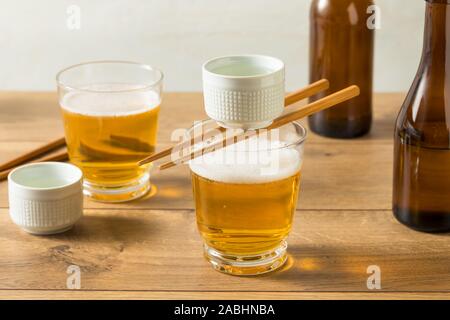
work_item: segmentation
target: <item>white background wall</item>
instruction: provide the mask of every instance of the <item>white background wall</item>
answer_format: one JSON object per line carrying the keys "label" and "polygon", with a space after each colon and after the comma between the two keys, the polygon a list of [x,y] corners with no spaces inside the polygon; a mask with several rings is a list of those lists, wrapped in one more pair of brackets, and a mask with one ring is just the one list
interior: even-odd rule
{"label": "white background wall", "polygon": [[[131,60],[155,65],[165,72],[165,91],[199,91],[201,87],[201,63],[213,56],[237,53],[256,53],[272,55],[284,59],[287,69],[287,89],[293,89],[308,83],[308,20],[310,0],[0,0],[0,90],[55,90],[54,77],[58,70],[69,65],[90,60],[112,59]],[[415,0],[375,0],[382,10],[382,27],[376,35],[375,91],[404,91],[408,89],[416,72],[421,52],[425,1]],[[71,31],[67,26],[67,9],[72,4],[81,8],[81,29]]]}

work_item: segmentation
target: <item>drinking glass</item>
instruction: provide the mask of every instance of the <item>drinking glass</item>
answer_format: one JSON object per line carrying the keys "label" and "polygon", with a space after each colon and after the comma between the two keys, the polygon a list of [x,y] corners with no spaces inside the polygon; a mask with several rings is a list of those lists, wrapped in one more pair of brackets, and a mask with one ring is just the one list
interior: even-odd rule
{"label": "drinking glass", "polygon": [[84,193],[96,200],[108,202],[120,202],[139,198],[150,190],[150,165],[138,166],[137,162],[153,153],[155,149],[162,90],[162,72],[150,66],[131,62],[113,61],[102,61],[79,64],[62,70],[57,76],[57,84],[66,140],[70,161],[83,171],[84,179]]}
{"label": "drinking glass", "polygon": [[[222,272],[237,275],[255,275],[272,271],[282,266],[286,260],[287,238],[292,226],[293,217],[297,204],[303,159],[303,150],[306,137],[306,129],[296,122],[283,127],[237,143],[218,150],[207,153],[189,162],[191,173],[196,210],[197,225],[204,242],[204,252],[206,258],[214,268]],[[190,136],[197,136],[202,129],[211,125],[210,120],[193,126]],[[207,146],[224,137],[219,134],[205,142]]]}

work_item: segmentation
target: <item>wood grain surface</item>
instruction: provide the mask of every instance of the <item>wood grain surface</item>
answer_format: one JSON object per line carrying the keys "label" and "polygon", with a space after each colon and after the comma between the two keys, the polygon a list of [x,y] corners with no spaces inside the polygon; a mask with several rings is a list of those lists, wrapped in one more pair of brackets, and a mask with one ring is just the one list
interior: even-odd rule
{"label": "wood grain surface", "polygon": [[[188,169],[184,166],[153,174],[154,192],[144,199],[124,204],[103,204],[85,200],[85,217],[72,230],[60,235],[42,237],[27,234],[13,224],[8,216],[7,183],[0,183],[0,298],[52,299],[56,298],[73,299],[79,298],[94,299],[112,298],[123,299],[225,299],[229,298],[282,299],[391,299],[450,298],[450,238],[448,234],[434,235],[414,232],[396,222],[391,213],[392,146],[393,125],[404,94],[376,94],[375,99],[375,117],[373,130],[369,136],[349,141],[328,139],[310,134],[306,145],[302,187],[294,227],[289,239],[289,261],[282,270],[268,275],[247,278],[227,276],[214,271],[203,258],[201,242],[197,231]],[[55,93],[0,92],[0,163],[62,135],[62,127]],[[172,144],[171,135],[174,129],[189,127],[194,121],[205,118],[201,93],[169,93],[164,96],[160,121],[159,144],[161,149]],[[81,290],[68,290],[66,286],[67,268],[70,264],[81,267]],[[381,290],[367,290],[367,268],[371,265],[380,266],[382,275]]]}

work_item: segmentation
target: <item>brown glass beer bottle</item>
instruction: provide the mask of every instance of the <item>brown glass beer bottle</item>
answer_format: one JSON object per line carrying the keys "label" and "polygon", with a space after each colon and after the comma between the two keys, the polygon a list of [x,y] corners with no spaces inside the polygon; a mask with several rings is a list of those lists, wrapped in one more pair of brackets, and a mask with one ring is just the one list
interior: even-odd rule
{"label": "brown glass beer bottle", "polygon": [[393,211],[396,218],[405,225],[417,230],[429,232],[439,232],[450,231],[450,0],[426,0],[426,21],[423,54],[418,72],[397,119],[395,133],[393,204]]}
{"label": "brown glass beer bottle", "polygon": [[312,98],[311,102],[353,84],[358,85],[361,91],[360,96],[329,109],[316,114],[309,118],[309,125],[311,130],[320,135],[337,138],[354,138],[365,134],[371,129],[372,115],[373,54],[374,48],[374,28],[368,26],[367,22],[371,15],[368,11],[373,2],[368,0],[313,0],[310,15],[310,81],[314,82],[326,77],[330,82],[330,89]]}

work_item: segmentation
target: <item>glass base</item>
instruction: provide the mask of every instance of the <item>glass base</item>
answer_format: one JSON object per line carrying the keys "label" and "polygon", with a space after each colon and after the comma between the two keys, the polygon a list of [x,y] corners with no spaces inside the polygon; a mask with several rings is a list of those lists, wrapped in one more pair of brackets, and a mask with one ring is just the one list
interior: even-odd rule
{"label": "glass base", "polygon": [[85,195],[96,201],[103,202],[125,202],[137,199],[147,194],[151,188],[150,179],[150,175],[147,171],[147,173],[143,174],[139,179],[133,182],[126,185],[116,186],[110,186],[106,187],[95,184],[86,180],[83,183],[84,190],[83,191]]}
{"label": "glass base", "polygon": [[272,251],[256,255],[252,255],[248,256],[244,255],[231,255],[222,253],[204,244],[204,253],[206,258],[216,270],[225,273],[238,276],[253,276],[271,272],[283,266],[287,259],[287,253],[286,255],[287,245],[286,241],[283,241],[280,246]]}

